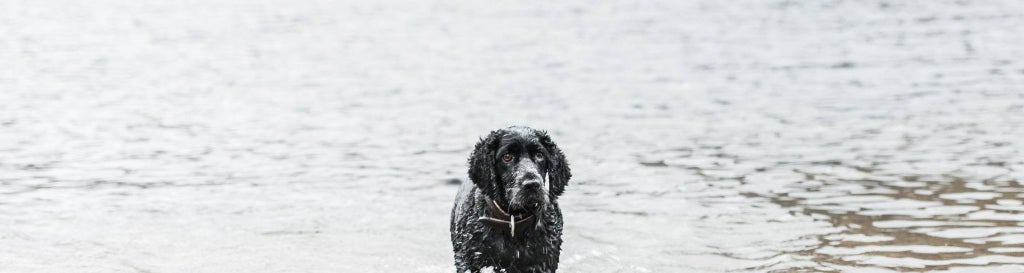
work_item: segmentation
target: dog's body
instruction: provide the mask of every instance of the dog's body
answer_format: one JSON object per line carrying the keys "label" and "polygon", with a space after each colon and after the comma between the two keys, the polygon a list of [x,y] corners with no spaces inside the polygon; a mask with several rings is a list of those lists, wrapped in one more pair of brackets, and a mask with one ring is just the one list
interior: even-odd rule
{"label": "dog's body", "polygon": [[561,244],[562,216],[557,201],[571,176],[569,168],[563,154],[546,133],[523,127],[512,127],[492,132],[477,144],[469,160],[471,182],[463,183],[457,196],[451,218],[451,233],[457,272],[478,272],[485,267],[492,267],[497,272],[553,272],[557,269]]}

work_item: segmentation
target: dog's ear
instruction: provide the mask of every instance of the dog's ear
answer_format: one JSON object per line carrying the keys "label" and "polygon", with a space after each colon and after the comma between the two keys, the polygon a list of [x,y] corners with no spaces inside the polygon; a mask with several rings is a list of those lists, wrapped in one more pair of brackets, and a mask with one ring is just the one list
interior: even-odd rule
{"label": "dog's ear", "polygon": [[502,134],[500,131],[493,131],[485,138],[481,138],[475,147],[468,160],[469,168],[468,172],[469,177],[476,186],[481,189],[484,194],[490,195],[496,191],[497,172],[495,168],[495,159],[498,147]]}
{"label": "dog's ear", "polygon": [[567,161],[563,153],[551,139],[545,131],[539,131],[537,135],[541,143],[547,151],[548,164],[550,164],[547,169],[549,173],[551,186],[551,192],[553,196],[560,196],[564,191],[572,175]]}

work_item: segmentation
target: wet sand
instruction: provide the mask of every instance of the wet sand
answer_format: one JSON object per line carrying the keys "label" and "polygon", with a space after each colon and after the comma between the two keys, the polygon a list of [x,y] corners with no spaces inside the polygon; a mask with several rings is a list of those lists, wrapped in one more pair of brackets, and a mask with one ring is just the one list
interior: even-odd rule
{"label": "wet sand", "polygon": [[524,125],[548,130],[570,159],[575,176],[561,202],[566,224],[560,272],[886,272],[891,271],[1024,272],[1024,155],[1024,126],[1023,4],[1014,1],[798,2],[767,1],[491,3],[276,1],[202,1],[171,3],[124,1],[0,1],[0,182],[0,272],[453,272],[447,220],[458,183],[465,180],[465,160],[477,138],[498,127]]}

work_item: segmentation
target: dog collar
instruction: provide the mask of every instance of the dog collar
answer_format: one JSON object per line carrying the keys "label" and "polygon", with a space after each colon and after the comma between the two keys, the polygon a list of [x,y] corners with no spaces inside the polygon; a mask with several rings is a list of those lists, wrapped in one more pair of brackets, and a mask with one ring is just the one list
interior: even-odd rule
{"label": "dog collar", "polygon": [[517,217],[508,213],[499,206],[497,202],[485,196],[484,198],[487,205],[488,216],[481,216],[478,220],[484,225],[497,230],[509,230],[509,234],[514,238],[518,234],[522,234],[528,228],[536,224],[538,218],[536,214],[531,214],[526,217]]}

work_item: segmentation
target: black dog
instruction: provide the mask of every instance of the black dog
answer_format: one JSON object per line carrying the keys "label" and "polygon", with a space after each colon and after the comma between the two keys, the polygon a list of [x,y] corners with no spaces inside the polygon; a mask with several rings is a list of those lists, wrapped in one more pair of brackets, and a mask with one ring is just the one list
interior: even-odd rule
{"label": "black dog", "polygon": [[555,272],[559,259],[563,221],[557,199],[563,192],[571,176],[570,169],[563,154],[546,133],[525,127],[511,127],[494,131],[477,143],[469,159],[469,176],[473,183],[463,183],[457,196],[451,218],[451,239],[453,244],[455,263],[458,272],[480,272],[481,268],[491,267],[497,272]]}

